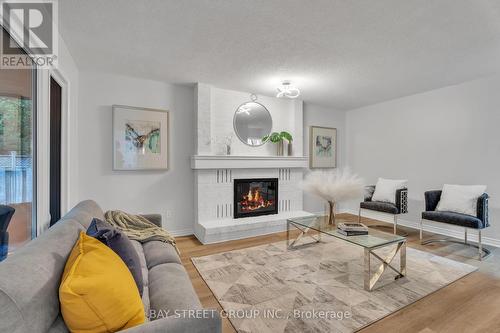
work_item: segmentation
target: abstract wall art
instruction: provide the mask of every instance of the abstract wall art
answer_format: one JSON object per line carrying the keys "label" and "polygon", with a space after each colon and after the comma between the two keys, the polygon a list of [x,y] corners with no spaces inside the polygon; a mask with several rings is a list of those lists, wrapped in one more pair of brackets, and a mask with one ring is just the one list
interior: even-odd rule
{"label": "abstract wall art", "polygon": [[169,115],[168,111],[117,105],[113,105],[113,170],[160,170],[168,169],[168,161]]}
{"label": "abstract wall art", "polygon": [[310,168],[335,168],[337,161],[337,128],[331,128],[315,126],[311,126],[310,129],[309,161]]}

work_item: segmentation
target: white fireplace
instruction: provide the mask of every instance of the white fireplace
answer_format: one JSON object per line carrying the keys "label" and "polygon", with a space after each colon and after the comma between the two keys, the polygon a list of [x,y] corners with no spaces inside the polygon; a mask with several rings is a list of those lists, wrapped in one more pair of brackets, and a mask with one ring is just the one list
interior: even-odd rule
{"label": "white fireplace", "polygon": [[[303,175],[303,167],[307,167],[307,159],[303,157],[266,157],[220,156],[193,156],[192,161],[192,166],[195,170],[196,217],[195,230],[196,237],[204,244],[244,238],[277,232],[286,230],[286,219],[291,217],[308,216],[312,214],[303,211],[303,197],[300,185]],[[278,189],[277,214],[266,215],[238,218],[234,218],[234,179],[268,179],[275,177],[278,181]],[[219,168],[212,168],[218,159]],[[244,160],[246,164],[239,164]]]}
{"label": "white fireplace", "polygon": [[[231,150],[235,155],[215,155],[218,151],[214,138],[226,136],[233,133],[232,119],[236,108],[248,99],[250,94],[219,89],[202,84],[196,84],[196,121],[197,133],[196,148],[197,154],[191,158],[191,166],[195,173],[195,235],[204,244],[251,237],[286,230],[286,219],[293,217],[312,216],[303,210],[303,193],[300,186],[303,176],[303,171],[308,165],[308,160],[303,155],[303,103],[299,100],[283,100],[259,95],[259,101],[268,107],[273,119],[273,130],[286,130],[293,134],[293,156],[276,157],[276,146],[269,144],[258,147],[249,147],[236,139]],[[271,214],[247,217],[235,218],[234,195],[234,179],[277,179],[276,211]]]}

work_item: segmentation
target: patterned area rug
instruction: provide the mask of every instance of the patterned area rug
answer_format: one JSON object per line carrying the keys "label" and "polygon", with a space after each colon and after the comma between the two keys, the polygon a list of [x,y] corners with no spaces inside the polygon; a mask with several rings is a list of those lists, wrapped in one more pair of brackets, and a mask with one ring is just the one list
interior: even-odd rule
{"label": "patterned area rug", "polygon": [[[234,327],[240,332],[353,332],[404,307],[476,270],[473,266],[461,263],[407,247],[407,277],[394,280],[395,275],[390,269],[386,270],[372,292],[363,290],[363,274],[364,254],[362,248],[337,239],[324,237],[322,242],[291,250],[287,249],[286,241],[196,258],[191,258],[194,264],[220,303]],[[395,267],[399,267],[399,255],[393,261]],[[392,248],[377,252],[383,254]]]}

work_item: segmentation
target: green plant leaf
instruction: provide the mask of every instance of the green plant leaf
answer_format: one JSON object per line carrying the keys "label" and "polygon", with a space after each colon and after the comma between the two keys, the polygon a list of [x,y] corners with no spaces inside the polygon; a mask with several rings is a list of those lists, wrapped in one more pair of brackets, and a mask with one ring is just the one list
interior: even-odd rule
{"label": "green plant leaf", "polygon": [[289,132],[283,131],[280,133],[280,137],[283,139],[288,140],[286,141],[291,142],[293,141],[293,137],[292,136]]}
{"label": "green plant leaf", "polygon": [[278,143],[282,141],[283,140],[280,134],[281,133],[276,132],[272,132],[274,133],[271,133],[270,137],[270,141],[274,143]]}

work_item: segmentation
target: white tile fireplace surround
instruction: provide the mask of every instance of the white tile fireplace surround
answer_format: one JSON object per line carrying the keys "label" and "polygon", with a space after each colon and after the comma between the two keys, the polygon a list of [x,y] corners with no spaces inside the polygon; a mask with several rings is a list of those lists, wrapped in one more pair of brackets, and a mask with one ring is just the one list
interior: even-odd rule
{"label": "white tile fireplace surround", "polygon": [[[214,243],[272,233],[286,230],[286,219],[291,217],[308,216],[312,214],[303,211],[303,196],[299,185],[303,175],[303,168],[307,167],[307,157],[270,157],[242,156],[192,156],[191,166],[195,171],[196,216],[195,235],[203,244]],[[234,179],[260,179],[263,178],[278,178],[278,214],[239,218],[233,219]]]}

